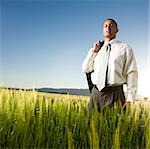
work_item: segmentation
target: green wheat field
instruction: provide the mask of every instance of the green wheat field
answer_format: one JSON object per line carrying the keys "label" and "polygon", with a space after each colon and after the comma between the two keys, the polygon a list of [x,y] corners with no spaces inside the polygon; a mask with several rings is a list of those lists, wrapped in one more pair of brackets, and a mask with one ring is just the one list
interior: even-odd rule
{"label": "green wheat field", "polygon": [[102,112],[98,112],[95,108],[90,118],[88,115],[88,107],[89,97],[83,96],[64,95],[58,94],[53,94],[39,93],[35,91],[25,91],[19,90],[19,91],[3,89],[0,89],[0,149],[19,148],[27,149],[31,148],[38,149],[43,149],[47,148],[52,149],[67,149],[65,148],[74,149],[150,149],[150,102],[136,102],[126,109],[126,111],[122,111],[121,109],[116,106],[112,109],[107,109]]}

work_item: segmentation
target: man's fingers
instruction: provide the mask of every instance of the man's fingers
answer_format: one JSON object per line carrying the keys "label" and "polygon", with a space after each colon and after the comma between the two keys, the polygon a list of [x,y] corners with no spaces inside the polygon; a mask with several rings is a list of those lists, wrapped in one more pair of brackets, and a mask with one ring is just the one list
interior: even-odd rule
{"label": "man's fingers", "polygon": [[126,101],[123,106],[122,109],[124,109],[129,106],[130,106],[130,102],[128,101]]}
{"label": "man's fingers", "polygon": [[95,44],[98,48],[100,48],[100,44],[98,40]]}
{"label": "man's fingers", "polygon": [[98,52],[100,50],[101,46],[101,42],[99,41],[95,41],[97,42],[94,42],[92,46],[93,50],[93,52]]}

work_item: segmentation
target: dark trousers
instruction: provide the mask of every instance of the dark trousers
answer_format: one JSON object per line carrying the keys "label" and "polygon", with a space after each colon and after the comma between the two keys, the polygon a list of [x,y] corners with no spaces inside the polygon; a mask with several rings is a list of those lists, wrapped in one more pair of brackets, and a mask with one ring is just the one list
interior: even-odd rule
{"label": "dark trousers", "polygon": [[122,107],[125,102],[125,96],[123,90],[123,86],[111,87],[104,88],[102,91],[99,91],[96,86],[94,86],[91,93],[90,101],[88,107],[89,107],[89,111],[90,111],[95,108],[93,107],[96,105],[98,109],[98,111],[105,109],[107,107],[113,107],[115,103],[120,105],[120,107],[121,105]]}

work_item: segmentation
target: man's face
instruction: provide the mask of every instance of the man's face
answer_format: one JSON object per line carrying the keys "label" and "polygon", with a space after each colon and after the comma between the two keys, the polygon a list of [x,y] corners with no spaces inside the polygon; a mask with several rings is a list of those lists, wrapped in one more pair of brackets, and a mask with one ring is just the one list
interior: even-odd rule
{"label": "man's face", "polygon": [[118,32],[118,29],[116,25],[113,21],[109,20],[106,20],[103,25],[103,34],[105,38],[109,38],[112,39],[116,37],[116,33]]}

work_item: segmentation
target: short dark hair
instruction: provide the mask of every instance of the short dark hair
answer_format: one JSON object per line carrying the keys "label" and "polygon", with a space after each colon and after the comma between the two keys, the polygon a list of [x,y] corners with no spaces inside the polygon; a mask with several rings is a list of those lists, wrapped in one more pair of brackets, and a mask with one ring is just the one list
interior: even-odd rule
{"label": "short dark hair", "polygon": [[103,24],[106,22],[104,21],[110,20],[115,24],[118,29],[118,24],[117,23],[114,19],[110,18],[108,18],[104,20]]}

